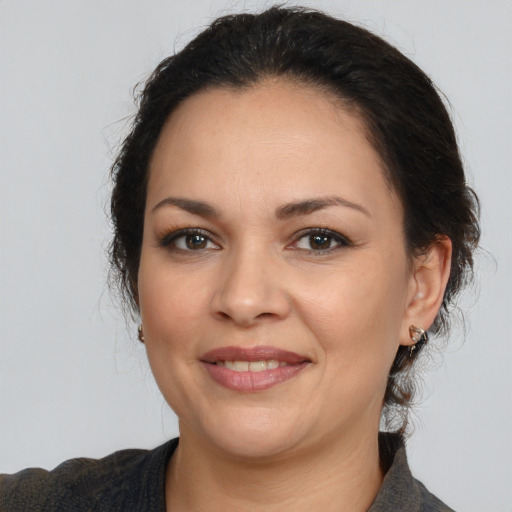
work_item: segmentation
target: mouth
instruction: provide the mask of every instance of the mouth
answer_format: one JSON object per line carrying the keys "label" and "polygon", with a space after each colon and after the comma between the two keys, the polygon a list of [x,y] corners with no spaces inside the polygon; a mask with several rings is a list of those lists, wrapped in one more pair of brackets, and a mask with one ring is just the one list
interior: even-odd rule
{"label": "mouth", "polygon": [[310,359],[293,352],[285,351],[274,347],[261,346],[253,348],[225,347],[213,350],[203,355],[200,359],[211,378],[218,384],[231,390],[248,392],[265,390],[294,377],[313,362]]}
{"label": "mouth", "polygon": [[273,370],[288,365],[288,363],[274,359],[269,360],[251,361],[242,361],[238,360],[228,361],[217,361],[215,365],[227,368],[232,371],[241,372],[247,371],[252,372],[260,372],[268,370]]}

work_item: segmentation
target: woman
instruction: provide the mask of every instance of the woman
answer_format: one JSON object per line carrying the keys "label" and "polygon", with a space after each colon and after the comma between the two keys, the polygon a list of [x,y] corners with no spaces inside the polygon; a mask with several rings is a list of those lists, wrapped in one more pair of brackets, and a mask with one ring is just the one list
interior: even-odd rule
{"label": "woman", "polygon": [[[153,373],[166,400],[180,419],[180,438],[150,452],[128,450],[98,461],[70,460],[51,472],[29,470],[0,479],[0,504],[8,510],[217,510],[451,510],[410,475],[403,445],[413,387],[409,376],[430,334],[446,331],[448,306],[471,273],[473,251],[478,243],[477,200],[465,180],[451,121],[433,85],[423,72],[395,49],[369,32],[314,11],[273,7],[259,15],[240,15],[218,19],[182,51],[160,63],[145,87],[136,120],[113,167],[112,216],[115,228],[111,257],[124,293],[141,319],[139,338],[145,344]],[[391,433],[378,434],[382,417]]]}

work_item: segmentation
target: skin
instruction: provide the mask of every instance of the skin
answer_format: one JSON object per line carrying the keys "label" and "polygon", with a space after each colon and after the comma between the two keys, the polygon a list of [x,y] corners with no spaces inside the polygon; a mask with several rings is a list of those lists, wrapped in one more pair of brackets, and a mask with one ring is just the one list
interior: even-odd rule
{"label": "skin", "polygon": [[[182,103],[164,126],[151,162],[140,267],[138,279],[139,303],[149,361],[158,385],[180,421],[180,445],[168,468],[166,480],[168,510],[352,510],[367,510],[383,481],[378,458],[377,434],[388,372],[399,345],[410,345],[409,324],[429,328],[439,308],[449,272],[450,242],[443,238],[424,255],[415,259],[406,254],[401,203],[384,178],[382,162],[369,142],[362,121],[325,93],[278,79],[269,79],[245,91],[217,89],[197,94]],[[305,356],[311,363],[293,378],[263,391],[241,392],[227,389],[213,381],[199,359],[206,351],[229,345],[248,347],[269,345]],[[283,205],[334,196],[341,197],[346,204],[334,203],[312,211],[288,207],[288,215],[283,215]],[[340,235],[323,238],[327,248],[322,253],[303,230],[325,228]],[[199,249],[190,249],[185,236],[172,239],[172,233],[185,228],[201,228]],[[205,202],[217,211],[217,217],[204,210],[188,211],[168,197]]]}

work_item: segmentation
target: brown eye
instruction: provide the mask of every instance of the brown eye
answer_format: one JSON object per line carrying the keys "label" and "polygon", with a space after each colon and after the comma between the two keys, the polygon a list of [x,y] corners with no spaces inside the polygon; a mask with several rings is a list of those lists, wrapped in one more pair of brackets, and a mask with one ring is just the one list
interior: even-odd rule
{"label": "brown eye", "polygon": [[292,248],[319,254],[327,253],[339,248],[351,246],[352,244],[347,238],[337,232],[322,228],[310,229],[302,233],[302,235],[297,238],[292,247]]}
{"label": "brown eye", "polygon": [[185,229],[171,233],[160,240],[160,245],[167,248],[169,250],[176,250],[189,252],[216,249],[221,249],[218,245],[213,242],[208,232],[196,229]]}
{"label": "brown eye", "polygon": [[325,250],[330,248],[332,241],[332,237],[322,234],[317,234],[309,236],[309,244],[312,250]]}
{"label": "brown eye", "polygon": [[193,250],[202,249],[206,248],[208,241],[207,237],[200,234],[185,235],[185,243],[188,249]]}

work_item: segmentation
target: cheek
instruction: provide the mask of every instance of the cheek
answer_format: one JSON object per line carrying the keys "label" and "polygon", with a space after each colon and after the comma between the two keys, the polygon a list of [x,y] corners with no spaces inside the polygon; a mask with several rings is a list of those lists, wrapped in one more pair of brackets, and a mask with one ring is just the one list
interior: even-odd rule
{"label": "cheek", "polygon": [[203,279],[194,272],[177,272],[166,262],[161,262],[156,258],[142,257],[139,273],[139,296],[142,321],[147,338],[157,344],[165,344],[168,350],[177,349],[179,344],[193,340],[192,336],[204,320],[207,313],[208,293]]}
{"label": "cheek", "polygon": [[390,365],[398,346],[398,336],[405,308],[406,285],[405,272],[400,264],[394,267],[379,255],[365,255],[364,261],[343,266],[330,270],[323,275],[317,273],[309,280],[308,285],[296,289],[297,305],[304,322],[315,335],[326,356],[341,356],[343,365],[364,359],[370,363],[383,357]]}
{"label": "cheek", "polygon": [[[328,417],[334,422],[352,415],[356,417],[364,411],[376,418],[380,415],[388,374],[398,348],[399,332],[402,318],[403,302],[396,296],[403,293],[403,281],[383,270],[383,262],[373,260],[372,264],[339,268],[329,276],[312,278],[308,286],[296,291],[303,294],[296,304],[302,304],[299,311],[303,323],[313,335],[318,347],[319,363],[323,367],[321,387],[327,391],[321,396],[319,408],[328,411]],[[330,404],[326,410],[325,403]]]}
{"label": "cheek", "polygon": [[192,371],[197,362],[197,345],[195,341],[200,339],[200,333],[205,321],[205,307],[206,302],[205,289],[199,285],[193,273],[179,273],[170,268],[167,262],[151,255],[147,256],[143,254],[139,271],[139,294],[141,317],[146,340],[145,347],[154,378],[169,406],[180,416],[186,416],[189,404],[198,399],[193,394],[194,386],[191,380]]}

